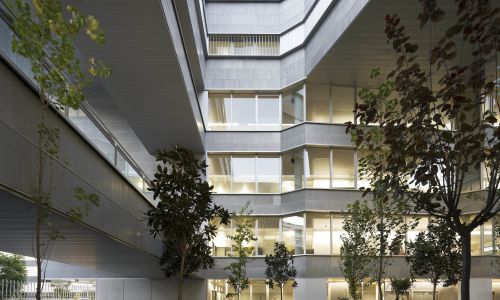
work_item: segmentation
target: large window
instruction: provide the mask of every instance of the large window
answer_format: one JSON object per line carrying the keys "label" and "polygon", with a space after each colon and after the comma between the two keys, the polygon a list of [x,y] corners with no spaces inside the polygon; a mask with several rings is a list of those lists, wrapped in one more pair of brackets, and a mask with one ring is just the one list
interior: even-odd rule
{"label": "large window", "polygon": [[333,163],[332,176],[332,188],[354,188],[355,184],[354,169],[354,151],[346,149],[333,149],[332,152]]}
{"label": "large window", "polygon": [[[249,283],[248,288],[243,291],[241,295],[241,300],[276,300],[281,299],[280,289],[276,286],[272,289],[267,286],[264,279],[249,279]],[[227,280],[215,279],[209,279],[207,283],[208,292],[207,295],[207,300],[215,300],[236,299],[236,297],[225,297],[229,294],[235,292],[227,282]],[[283,286],[283,300],[294,300],[294,289],[290,280]]]}
{"label": "large window", "polygon": [[306,117],[307,121],[319,122],[326,123],[330,123],[330,104],[329,85],[318,85],[306,84]]}
{"label": "large window", "polygon": [[287,128],[295,125],[304,122],[304,107],[305,101],[304,90],[304,86],[300,84],[300,86],[292,88],[284,92],[282,98],[282,124],[283,128]]}
{"label": "large window", "polygon": [[255,156],[233,156],[232,159],[232,193],[256,193],[256,160]]}
{"label": "large window", "polygon": [[257,255],[265,255],[273,253],[274,247],[274,243],[279,240],[279,227],[280,217],[257,217],[257,223],[258,227],[257,232]]}
{"label": "large window", "polygon": [[259,156],[257,159],[257,189],[258,193],[280,193],[280,158],[275,156]]}
{"label": "large window", "polygon": [[261,131],[279,130],[281,126],[280,123],[280,99],[279,95],[232,94],[216,94],[210,93],[208,101],[208,129],[212,130]]}
{"label": "large window", "polygon": [[[342,244],[342,237],[345,233],[343,227],[346,214],[334,212],[305,212],[279,216],[254,216],[252,222],[252,230],[257,240],[250,245],[255,247],[253,255],[263,256],[273,253],[275,241],[283,241],[291,254],[298,255],[339,255]],[[472,255],[494,255],[494,244],[495,240],[492,222],[487,222],[472,232]],[[231,252],[231,241],[229,237],[234,231],[234,220],[231,225],[220,226],[215,237],[211,242],[213,256],[229,256]],[[407,224],[416,225],[411,227],[406,236],[406,243],[415,241],[418,234],[427,230],[429,216],[413,216],[406,219]],[[405,250],[403,246],[392,255],[405,255]],[[396,236],[396,231],[389,233],[389,241]],[[469,215],[465,217],[469,219],[473,217]]]}
{"label": "large window", "polygon": [[355,179],[354,150],[330,148],[309,147],[305,149],[296,149],[279,155],[275,154],[232,154],[209,154],[208,159],[209,166],[208,173],[209,183],[215,186],[215,192],[220,193],[283,193],[305,188],[321,189],[326,188],[355,188]]}
{"label": "large window", "polygon": [[304,166],[303,149],[296,150],[282,154],[282,192],[294,191],[303,187]]}
{"label": "large window", "polygon": [[214,186],[214,192],[219,193],[229,193],[232,191],[231,182],[231,157],[226,155],[210,155],[208,159],[209,184]]}
{"label": "large window", "polygon": [[208,155],[208,180],[210,185],[214,185],[214,191],[217,193],[280,193],[280,157],[277,155],[262,155],[264,156],[249,155],[213,154]]}
{"label": "large window", "polygon": [[330,148],[309,148],[305,150],[305,166],[306,188],[330,188]]}
{"label": "large window", "polygon": [[330,213],[311,213],[307,212],[306,215],[306,254],[317,254],[330,255],[330,233],[331,229],[330,224]]}
{"label": "large window", "polygon": [[282,239],[290,253],[298,255],[299,254],[304,254],[304,227],[305,227],[303,214],[297,214],[288,216],[282,218]]}
{"label": "large window", "polygon": [[306,84],[306,103],[307,121],[325,123],[329,123],[342,124],[346,122],[354,120],[354,114],[355,92],[354,88],[350,87],[335,86],[311,84]]}

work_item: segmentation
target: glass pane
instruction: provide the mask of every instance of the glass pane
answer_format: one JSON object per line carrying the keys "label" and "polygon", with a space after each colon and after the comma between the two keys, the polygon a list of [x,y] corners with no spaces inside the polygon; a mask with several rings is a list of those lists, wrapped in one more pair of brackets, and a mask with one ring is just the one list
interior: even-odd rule
{"label": "glass pane", "polygon": [[480,180],[480,168],[476,169],[472,166],[471,165],[470,171],[466,173],[463,183],[463,190],[464,192],[477,191],[481,189]]}
{"label": "glass pane", "polygon": [[[480,226],[476,228],[471,232],[471,255],[472,255],[476,256],[481,255],[481,228]],[[473,216],[468,216],[467,219],[469,219],[469,223],[475,217]]]}
{"label": "glass pane", "polygon": [[216,235],[212,242],[212,256],[229,256],[231,253],[231,239],[228,237],[232,234],[230,225],[226,225],[220,224],[216,221],[217,226],[218,226]]}
{"label": "glass pane", "polygon": [[274,247],[274,243],[279,240],[279,217],[257,217],[258,227],[258,252],[257,250],[258,255],[265,255],[273,253]]}
{"label": "glass pane", "polygon": [[124,175],[126,175],[126,164],[127,164],[125,159],[122,154],[118,151],[117,150],[116,156],[117,154],[116,161],[116,166],[120,172],[121,173]]}
{"label": "glass pane", "polygon": [[311,213],[307,212],[306,215],[306,254],[317,254],[330,255],[330,213]]}
{"label": "glass pane", "polygon": [[340,249],[342,245],[341,235],[345,233],[344,232],[343,228],[344,216],[339,214],[334,214],[336,215],[332,215],[332,255],[340,255]]}
{"label": "glass pane", "polygon": [[493,236],[493,223],[491,220],[484,223],[483,228],[484,239],[483,240],[484,245],[483,246],[483,255],[490,255],[494,253]]}
{"label": "glass pane", "polygon": [[127,162],[125,162],[126,168],[126,176],[130,183],[135,186],[138,190],[142,192],[144,188],[144,182],[142,178],[131,165]]}
{"label": "glass pane", "polygon": [[258,101],[257,124],[257,129],[266,131],[267,130],[280,130],[280,123],[279,116],[280,118],[279,96],[258,96]]}
{"label": "glass pane", "polygon": [[353,111],[354,107],[354,88],[350,87],[339,87],[331,86],[332,108],[332,123],[343,123],[354,120],[354,115]]}
{"label": "glass pane", "polygon": [[304,226],[304,221],[303,214],[296,214],[285,217],[284,216],[282,220],[283,240],[287,248],[291,254],[304,254],[303,240]]}
{"label": "glass pane", "polygon": [[210,155],[208,158],[208,178],[209,184],[214,186],[214,192],[219,193],[231,193],[231,157],[228,155]]}
{"label": "glass pane", "polygon": [[251,95],[235,94],[232,100],[232,130],[255,130],[256,120],[256,105],[255,96]]}
{"label": "glass pane", "polygon": [[283,128],[287,128],[300,123],[304,122],[304,90],[303,85],[299,87],[291,90],[285,91],[282,97],[282,120]]}
{"label": "glass pane", "polygon": [[308,148],[305,152],[305,166],[306,188],[330,188],[330,149],[326,148]]}
{"label": "glass pane", "polygon": [[306,87],[306,111],[307,115],[306,117],[307,121],[327,123],[331,122],[330,121],[330,107],[329,90],[329,86],[325,85],[316,85],[308,84]]}
{"label": "glass pane", "polygon": [[252,299],[250,300],[266,300],[266,292],[267,288],[266,284],[264,280],[250,280],[250,284],[249,291],[251,291],[252,295]]}
{"label": "glass pane", "polygon": [[209,116],[208,117],[208,130],[226,130],[230,128],[231,122],[231,98],[230,94],[209,94],[208,103]]}
{"label": "glass pane", "polygon": [[257,159],[257,177],[258,193],[279,193],[280,189],[280,183],[279,185],[280,175],[280,157],[260,157],[260,155]]}
{"label": "glass pane", "polygon": [[346,282],[342,278],[328,283],[328,300],[337,300],[340,298],[346,298],[348,295],[348,286]]}
{"label": "glass pane", "polygon": [[255,181],[256,183],[256,160],[254,156],[232,156],[232,170],[233,174],[232,179],[232,193],[256,193]]}
{"label": "glass pane", "polygon": [[227,295],[226,291],[226,287],[227,285],[226,280],[208,280],[207,284],[208,292],[207,299],[210,300],[225,300]]}
{"label": "glass pane", "polygon": [[303,154],[303,150],[301,149],[299,150],[290,152],[282,154],[282,192],[286,192],[296,190],[302,188],[303,177],[304,167]]}
{"label": "glass pane", "polygon": [[426,232],[428,227],[429,219],[428,217],[414,217],[410,218],[407,218],[408,225],[411,225],[416,223],[414,222],[419,222],[418,223],[415,228],[412,229],[410,228],[407,233],[407,238],[409,242],[414,242],[416,239],[417,235],[421,232]]}
{"label": "glass pane", "polygon": [[354,188],[354,150],[347,150],[333,149],[332,156],[333,160],[332,181],[332,187],[337,188]]}
{"label": "glass pane", "polygon": [[86,114],[82,109],[74,110],[69,107],[68,116],[69,119],[84,135],[110,162],[114,164],[115,147],[109,140],[93,122]]}

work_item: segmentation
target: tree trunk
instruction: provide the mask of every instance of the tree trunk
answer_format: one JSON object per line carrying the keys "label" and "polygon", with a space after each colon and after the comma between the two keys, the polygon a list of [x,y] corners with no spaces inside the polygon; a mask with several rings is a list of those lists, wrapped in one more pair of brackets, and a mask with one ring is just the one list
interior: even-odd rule
{"label": "tree trunk", "polygon": [[280,296],[281,300],[283,300],[283,286],[284,285],[280,284]]}
{"label": "tree trunk", "polygon": [[467,231],[461,235],[462,249],[462,263],[463,267],[461,277],[461,300],[470,300],[470,284],[471,262],[471,232]]}
{"label": "tree trunk", "polygon": [[433,286],[432,299],[435,300],[436,300],[436,295],[437,281],[435,281],[434,283],[433,281]]}
{"label": "tree trunk", "polygon": [[383,206],[380,212],[379,211],[380,217],[380,226],[379,230],[380,238],[379,261],[379,265],[377,275],[378,292],[379,296],[379,300],[383,300],[384,298],[382,287],[383,264],[384,254],[386,246],[385,244],[386,242],[384,238],[384,221]]}
{"label": "tree trunk", "polygon": [[180,300],[182,300],[183,290],[184,277],[185,267],[185,256],[187,256],[183,253],[181,256],[181,262],[179,276],[178,291],[178,295],[177,299]]}
{"label": "tree trunk", "polygon": [[37,275],[36,292],[35,296],[36,300],[41,300],[42,286],[42,270],[43,260],[41,248],[41,229],[43,221],[44,198],[45,196],[44,192],[43,181],[45,174],[45,155],[44,150],[45,138],[45,128],[41,129],[39,125],[45,126],[45,117],[47,104],[42,95],[41,100],[41,117],[40,122],[38,125],[38,171],[37,196],[36,194],[37,215],[35,229],[35,248]]}

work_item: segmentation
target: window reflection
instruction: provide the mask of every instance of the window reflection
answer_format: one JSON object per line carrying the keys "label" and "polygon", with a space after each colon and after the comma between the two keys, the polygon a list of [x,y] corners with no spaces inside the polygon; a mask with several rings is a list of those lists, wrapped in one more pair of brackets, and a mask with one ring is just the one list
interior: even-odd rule
{"label": "window reflection", "polygon": [[301,84],[301,86],[289,90],[284,92],[282,98],[282,124],[283,128],[287,128],[303,122],[304,120],[304,88]]}
{"label": "window reflection", "polygon": [[304,218],[302,214],[294,214],[296,215],[287,216],[282,219],[283,240],[289,252],[293,254],[304,254],[303,240],[304,238]]}
{"label": "window reflection", "polygon": [[326,255],[330,254],[330,213],[309,213],[309,211],[306,215],[306,254],[321,254]]}
{"label": "window reflection", "polygon": [[259,255],[265,255],[273,253],[274,247],[274,243],[279,240],[279,222],[280,218],[276,216],[277,217],[257,217],[258,231],[257,238],[257,242],[258,246],[257,253]]}
{"label": "window reflection", "polygon": [[208,105],[209,114],[208,119],[208,130],[226,130],[231,128],[231,94],[209,94]]}
{"label": "window reflection", "polygon": [[304,150],[300,149],[282,154],[282,192],[295,191],[293,190],[301,189],[303,185],[304,166],[303,151]]}
{"label": "window reflection", "polygon": [[259,156],[257,159],[257,188],[259,193],[279,193],[280,189],[280,157],[265,157]]}
{"label": "window reflection", "polygon": [[333,149],[332,154],[333,161],[332,180],[332,188],[354,188],[354,151],[352,150]]}
{"label": "window reflection", "polygon": [[332,109],[332,123],[338,123],[342,124],[350,121],[354,121],[354,112],[353,114],[354,106],[354,88],[350,87],[345,87],[333,86],[331,87]]}
{"label": "window reflection", "polygon": [[305,168],[306,188],[330,188],[330,148],[308,148],[305,152],[306,157],[305,158]]}
{"label": "window reflection", "polygon": [[231,240],[229,237],[232,233],[230,224],[227,225],[221,224],[220,225],[218,220],[215,220],[215,224],[218,226],[217,231],[215,238],[211,241],[212,245],[212,256],[229,256],[231,253]]}
{"label": "window reflection", "polygon": [[232,193],[255,193],[256,191],[255,182],[256,184],[256,160],[254,156],[232,156]]}
{"label": "window reflection", "polygon": [[330,98],[329,91],[330,87],[327,85],[320,85],[308,84],[306,87],[306,117],[307,121],[327,123],[331,122],[330,121]]}
{"label": "window reflection", "polygon": [[232,118],[231,116],[232,124],[232,129],[237,130],[255,130],[256,121],[255,118],[256,116],[255,111],[256,109],[255,96],[251,95],[239,94],[234,94],[232,100]]}
{"label": "window reflection", "polygon": [[230,193],[232,189],[231,188],[231,157],[223,155],[209,155],[208,162],[209,184],[214,186],[214,192],[219,193]]}
{"label": "window reflection", "polygon": [[280,125],[280,109],[279,96],[260,96],[259,94],[257,102],[257,130],[261,130],[265,131],[272,130],[279,130],[281,126]]}
{"label": "window reflection", "polygon": [[335,255],[340,255],[340,249],[342,245],[342,242],[341,237],[344,233],[343,226],[344,218],[346,218],[342,215],[336,214],[332,214],[332,226],[332,254]]}

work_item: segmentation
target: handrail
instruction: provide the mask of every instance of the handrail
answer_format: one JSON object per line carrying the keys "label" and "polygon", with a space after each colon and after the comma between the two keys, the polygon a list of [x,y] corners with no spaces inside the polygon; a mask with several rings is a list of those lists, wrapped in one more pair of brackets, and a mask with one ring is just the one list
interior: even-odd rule
{"label": "handrail", "polygon": [[[129,154],[118,140],[99,117],[93,108],[89,105],[87,101],[81,103],[80,108],[91,122],[115,149],[114,159],[113,161],[109,161],[117,171],[143,195],[148,201],[152,203],[152,200],[146,186],[152,185],[150,180],[142,169]],[[143,182],[144,183],[142,187],[136,186],[127,175],[121,172],[117,165],[117,153],[119,153],[138,175]],[[64,112],[59,109],[55,109],[75,130],[81,134],[83,138],[87,140],[98,153],[106,159],[106,156],[97,146],[93,139],[80,130],[67,114],[68,108],[66,108]],[[0,20],[4,21],[13,36],[15,33],[12,24],[12,13],[6,4],[4,0],[0,0]],[[25,69],[21,66],[17,65],[17,69],[21,72],[35,90],[39,91],[39,87],[29,71]],[[43,62],[46,68],[50,68],[52,64],[48,61]],[[13,64],[17,64],[12,60],[7,57],[7,60]],[[19,56],[12,52],[10,54],[14,57],[18,58]],[[0,52],[0,55],[4,56],[8,56],[8,54]],[[65,74],[63,74],[66,78],[69,82],[69,80]]]}

